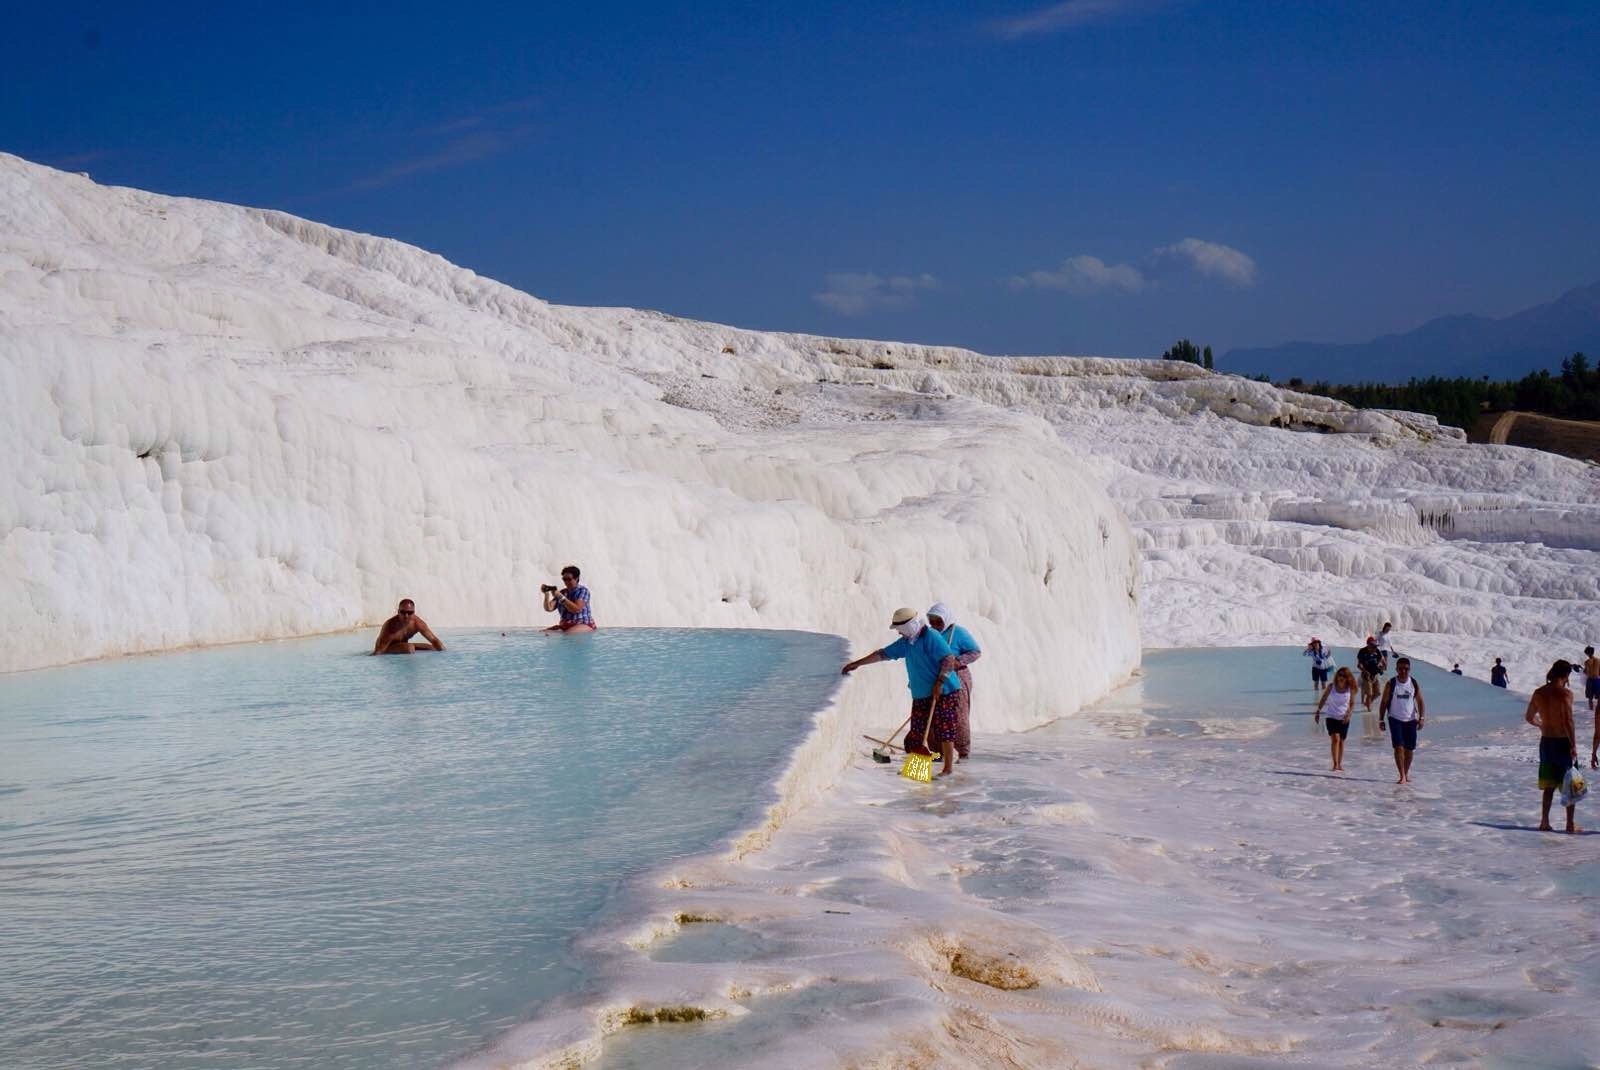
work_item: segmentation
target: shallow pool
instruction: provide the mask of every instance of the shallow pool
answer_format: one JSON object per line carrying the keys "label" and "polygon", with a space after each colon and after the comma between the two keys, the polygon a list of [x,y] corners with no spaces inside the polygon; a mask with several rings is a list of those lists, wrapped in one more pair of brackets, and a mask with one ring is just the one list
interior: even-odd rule
{"label": "shallow pool", "polygon": [[554,996],[582,990],[585,969],[566,949],[618,885],[672,858],[709,848],[758,816],[775,777],[835,688],[845,646],[832,636],[772,631],[609,630],[553,639],[534,633],[449,633],[447,653],[371,659],[360,637],[344,636],[118,660],[0,678],[0,1006],[0,1067],[434,1067],[492,1037]]}
{"label": "shallow pool", "polygon": [[[1311,719],[1320,689],[1312,689],[1309,660],[1292,647],[1259,647],[1255,648],[1167,649],[1146,652],[1143,670],[1134,682],[1101,705],[1136,704],[1158,720],[1200,726],[1215,718],[1265,718],[1286,726],[1302,723],[1308,732],[1323,732]],[[1456,740],[1494,729],[1521,726],[1527,698],[1417,661],[1412,672],[1424,697],[1426,726],[1419,736],[1419,742]],[[1379,702],[1367,714],[1358,700],[1349,737],[1388,746],[1388,730],[1378,716]],[[1356,673],[1355,649],[1341,648],[1332,651],[1337,663]],[[1393,666],[1383,680],[1394,679]]]}

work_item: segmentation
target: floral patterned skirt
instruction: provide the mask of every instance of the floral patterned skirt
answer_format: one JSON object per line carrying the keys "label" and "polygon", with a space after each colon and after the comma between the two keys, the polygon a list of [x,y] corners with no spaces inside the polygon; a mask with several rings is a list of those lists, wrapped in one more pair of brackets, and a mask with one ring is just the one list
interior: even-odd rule
{"label": "floral patterned skirt", "polygon": [[970,715],[972,684],[972,676],[968,667],[962,666],[956,670],[962,686],[956,697],[959,701],[957,730],[954,742],[959,757],[964,760],[969,756],[971,741],[970,725],[969,721]]}
{"label": "floral patterned skirt", "polygon": [[[905,739],[905,749],[912,753],[937,752],[944,742],[957,743],[958,739],[961,696],[963,691],[939,695],[937,707],[932,710],[932,723],[929,727],[930,706],[934,705],[931,696],[913,700],[911,708],[911,718]],[[923,746],[923,736],[925,728],[927,732],[927,745]]]}

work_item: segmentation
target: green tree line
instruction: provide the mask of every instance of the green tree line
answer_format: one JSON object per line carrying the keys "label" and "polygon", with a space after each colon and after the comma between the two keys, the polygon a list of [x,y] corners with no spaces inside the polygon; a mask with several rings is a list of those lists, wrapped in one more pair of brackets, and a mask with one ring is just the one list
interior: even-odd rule
{"label": "green tree line", "polygon": [[1297,378],[1288,380],[1288,388],[1341,400],[1360,408],[1397,409],[1432,414],[1443,424],[1469,429],[1482,413],[1516,410],[1569,419],[1600,420],[1600,371],[1580,352],[1562,361],[1559,373],[1541,370],[1515,380],[1491,381],[1487,375],[1480,378],[1430,376],[1424,379],[1413,378],[1403,385],[1370,383],[1336,384],[1320,381],[1308,384]]}
{"label": "green tree line", "polygon": [[1162,353],[1162,360],[1173,360],[1196,364],[1209,370],[1213,368],[1212,348],[1208,345],[1201,349],[1188,339],[1184,338]]}

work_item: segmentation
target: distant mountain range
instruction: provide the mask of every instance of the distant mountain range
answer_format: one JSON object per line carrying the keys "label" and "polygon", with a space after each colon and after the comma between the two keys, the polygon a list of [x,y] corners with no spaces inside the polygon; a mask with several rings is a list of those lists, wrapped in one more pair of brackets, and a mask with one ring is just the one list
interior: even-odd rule
{"label": "distant mountain range", "polygon": [[1327,343],[1293,342],[1273,347],[1230,350],[1217,363],[1218,370],[1249,375],[1264,373],[1279,383],[1297,377],[1308,381],[1402,383],[1411,377],[1488,375],[1496,379],[1514,379],[1542,368],[1557,369],[1561,360],[1579,350],[1600,361],[1600,282],[1568,291],[1556,300],[1498,319],[1472,315],[1454,315],[1434,319],[1409,332],[1385,335],[1365,343]]}

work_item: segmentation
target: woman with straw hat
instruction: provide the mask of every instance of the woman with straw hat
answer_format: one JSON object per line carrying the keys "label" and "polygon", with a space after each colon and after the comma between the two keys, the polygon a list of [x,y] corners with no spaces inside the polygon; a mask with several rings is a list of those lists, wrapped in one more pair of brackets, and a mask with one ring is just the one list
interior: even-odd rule
{"label": "woman with straw hat", "polygon": [[902,607],[893,612],[890,627],[901,636],[889,645],[844,665],[841,672],[847,674],[862,666],[889,660],[904,660],[911,697],[911,713],[904,746],[908,753],[930,754],[930,747],[937,748],[943,759],[943,769],[939,776],[949,775],[956,763],[956,742],[958,727],[958,703],[962,685],[955,671],[957,664],[955,654],[939,632],[926,626],[913,609]]}

